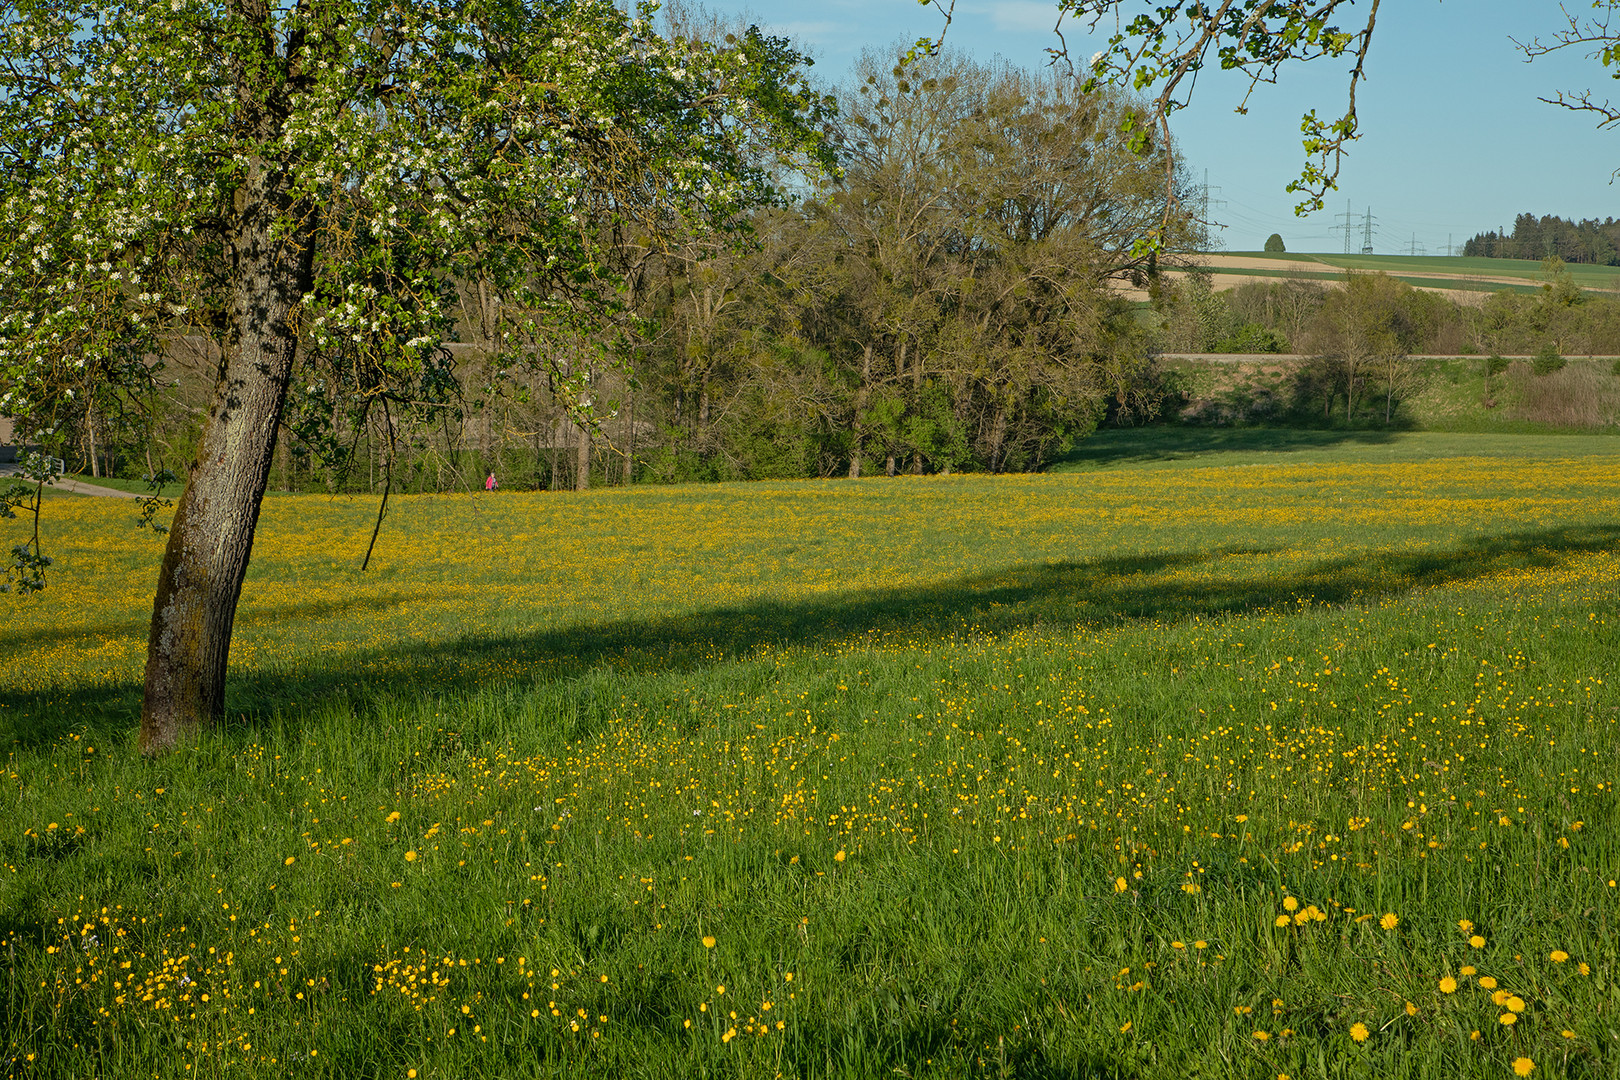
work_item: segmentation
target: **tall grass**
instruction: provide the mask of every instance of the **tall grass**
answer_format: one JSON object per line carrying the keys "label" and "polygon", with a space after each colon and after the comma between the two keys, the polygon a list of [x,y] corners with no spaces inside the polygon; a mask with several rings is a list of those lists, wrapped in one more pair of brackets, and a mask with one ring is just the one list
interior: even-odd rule
{"label": "tall grass", "polygon": [[[1200,467],[1134,453],[1065,478],[743,486],[461,502],[406,499],[397,558],[382,578],[359,578],[336,557],[351,506],[294,498],[268,505],[229,726],[168,759],[141,760],[130,738],[149,552],[106,503],[78,508],[52,608],[11,612],[1,714],[10,746],[0,792],[0,998],[10,1076],[1242,1076],[1614,1075],[1620,697],[1612,686],[1618,584],[1615,457]],[[70,608],[80,589],[106,597],[97,611]]]}

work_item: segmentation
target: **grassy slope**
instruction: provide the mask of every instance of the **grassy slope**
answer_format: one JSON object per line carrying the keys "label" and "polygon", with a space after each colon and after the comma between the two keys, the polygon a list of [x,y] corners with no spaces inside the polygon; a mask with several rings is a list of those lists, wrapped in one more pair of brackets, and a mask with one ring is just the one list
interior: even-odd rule
{"label": "grassy slope", "polygon": [[[0,843],[0,979],[10,1071],[18,1075],[645,1076],[1315,1076],[1504,1076],[1524,1056],[1545,1076],[1614,1074],[1617,892],[1615,601],[1620,598],[1620,454],[1611,438],[1160,431],[1100,435],[1062,476],[707,486],[563,496],[399,499],[375,573],[358,575],[370,501],[308,497],[267,504],[238,632],[231,727],[184,754],[148,764],[131,753],[130,733],[155,547],[104,503],[63,499],[51,535],[61,574],[40,602],[6,615],[0,723],[8,743]],[[1520,999],[1493,1003],[1485,975]]]}

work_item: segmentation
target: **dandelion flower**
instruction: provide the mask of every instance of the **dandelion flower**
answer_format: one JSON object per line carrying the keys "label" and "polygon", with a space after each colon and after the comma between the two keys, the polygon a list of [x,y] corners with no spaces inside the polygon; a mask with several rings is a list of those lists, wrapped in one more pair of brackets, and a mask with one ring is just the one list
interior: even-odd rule
{"label": "dandelion flower", "polygon": [[1366,1041],[1369,1037],[1370,1033],[1365,1024],[1357,1022],[1350,1029],[1350,1035],[1353,1040],[1358,1043]]}
{"label": "dandelion flower", "polygon": [[1278,927],[1286,927],[1291,921],[1290,915],[1284,914],[1277,916],[1273,924]]}
{"label": "dandelion flower", "polygon": [[1566,1039],[1572,1039],[1576,1036],[1573,1030],[1566,1029],[1561,1032],[1562,1037]]}
{"label": "dandelion flower", "polygon": [[1286,911],[1293,912],[1299,908],[1299,901],[1292,896],[1288,896],[1282,901],[1282,905]]}
{"label": "dandelion flower", "polygon": [[1122,1033],[1126,1033],[1130,1031],[1133,1025],[1133,1021],[1128,1021],[1120,1027],[1119,1031]]}
{"label": "dandelion flower", "polygon": [[705,948],[714,948],[716,944],[716,939],[712,936],[704,936],[702,939],[702,943]]}
{"label": "dandelion flower", "polygon": [[295,856],[288,856],[284,861],[284,865],[289,866],[295,862],[296,858]]}
{"label": "dandelion flower", "polygon": [[1496,988],[1497,982],[1493,976],[1483,976],[1478,979],[1478,985],[1483,989],[1490,990]]}
{"label": "dandelion flower", "polygon": [[1380,920],[1380,924],[1384,930],[1393,930],[1398,923],[1399,919],[1394,913],[1386,913]]}
{"label": "dandelion flower", "polygon": [[1565,963],[1569,958],[1569,954],[1562,950],[1553,950],[1550,955],[1550,960],[1555,963]]}
{"label": "dandelion flower", "polygon": [[1524,1012],[1526,1008],[1526,1004],[1524,1000],[1517,996],[1511,996],[1505,1003],[1507,1008],[1514,1013],[1520,1013]]}
{"label": "dandelion flower", "polygon": [[1451,994],[1456,991],[1458,984],[1456,979],[1450,976],[1445,976],[1439,982],[1439,988],[1442,993]]}
{"label": "dandelion flower", "polygon": [[1208,946],[1206,941],[1200,940],[1196,940],[1194,943],[1194,948],[1201,950],[1206,949]]}
{"label": "dandelion flower", "polygon": [[1409,1001],[1405,1003],[1405,1011],[1408,1016],[1416,1016],[1419,1011],[1418,1007],[1412,1002]]}
{"label": "dandelion flower", "polygon": [[1114,883],[1114,888],[1117,893],[1122,893],[1126,891],[1128,887],[1128,883],[1124,877],[1117,877]]}
{"label": "dandelion flower", "polygon": [[1505,1012],[1499,1016],[1499,1022],[1505,1026],[1511,1026],[1517,1023],[1518,1016],[1511,1012]]}
{"label": "dandelion flower", "polygon": [[1468,933],[1473,930],[1474,925],[1469,919],[1460,919],[1457,925],[1462,932]]}
{"label": "dandelion flower", "polygon": [[1270,1033],[1264,1030],[1258,1030],[1253,1033],[1253,1038],[1257,1041],[1266,1041],[1270,1039]]}
{"label": "dandelion flower", "polygon": [[846,855],[846,851],[841,849],[834,855],[834,860],[840,862],[845,861]]}
{"label": "dandelion flower", "polygon": [[1515,1075],[1522,1077],[1529,1076],[1535,1067],[1533,1060],[1527,1057],[1520,1056],[1513,1061],[1512,1066]]}
{"label": "dandelion flower", "polygon": [[410,850],[405,853],[404,857],[407,862],[413,862],[418,858],[418,854],[415,850]]}
{"label": "dandelion flower", "polygon": [[1468,939],[1468,943],[1471,947],[1478,948],[1483,948],[1486,943],[1484,938],[1479,935],[1473,935]]}
{"label": "dandelion flower", "polygon": [[[385,819],[387,823],[392,823],[397,822],[400,818],[400,813],[397,811],[393,811]],[[414,1070],[408,1075],[415,1076]]]}
{"label": "dandelion flower", "polygon": [[1466,965],[1459,969],[1462,976],[1471,976],[1476,973],[1476,969],[1470,965]]}

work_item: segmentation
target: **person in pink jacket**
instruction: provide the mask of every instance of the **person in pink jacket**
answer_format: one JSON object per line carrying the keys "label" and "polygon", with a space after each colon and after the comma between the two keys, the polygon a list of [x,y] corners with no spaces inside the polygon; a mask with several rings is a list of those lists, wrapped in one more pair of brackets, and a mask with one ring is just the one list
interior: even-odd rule
{"label": "person in pink jacket", "polygon": [[485,491],[492,492],[497,489],[499,485],[493,472],[488,475],[485,484]]}

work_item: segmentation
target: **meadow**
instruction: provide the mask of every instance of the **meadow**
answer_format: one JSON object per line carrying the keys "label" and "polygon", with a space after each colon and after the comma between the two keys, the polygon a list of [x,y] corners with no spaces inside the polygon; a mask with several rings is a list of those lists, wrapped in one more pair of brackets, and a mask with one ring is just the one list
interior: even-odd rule
{"label": "meadow", "polygon": [[9,1077],[1257,1077],[1620,1076],[1620,700],[1611,673],[1620,650],[1620,438],[1280,432],[1275,438],[1182,432],[1099,436],[1053,473],[394,498],[369,572],[359,572],[376,504],[362,497],[268,497],[237,622],[228,724],[178,754],[147,762],[133,748],[157,544],[119,501],[53,497],[45,529],[55,577],[44,595],[0,610],[0,1072]]}

